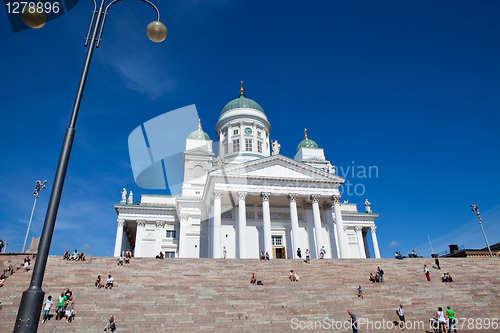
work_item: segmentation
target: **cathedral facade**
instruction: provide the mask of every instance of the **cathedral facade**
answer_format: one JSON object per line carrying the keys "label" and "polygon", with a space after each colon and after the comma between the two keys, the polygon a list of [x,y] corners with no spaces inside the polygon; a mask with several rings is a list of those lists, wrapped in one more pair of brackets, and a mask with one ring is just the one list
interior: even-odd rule
{"label": "cathedral facade", "polygon": [[214,155],[213,142],[200,126],[187,138],[183,157],[184,181],[178,195],[141,195],[141,200],[136,204],[119,203],[114,206],[118,216],[114,255],[118,256],[128,249],[133,250],[136,257],[154,257],[163,251],[165,257],[196,258],[259,258],[261,253],[268,253],[271,258],[297,258],[297,248],[301,249],[303,258],[307,248],[313,258],[318,258],[321,248],[325,250],[324,258],[355,258],[380,257],[376,233],[375,220],[379,215],[372,213],[367,202],[365,212],[358,212],[356,203],[341,202],[339,189],[345,179],[335,175],[335,169],[325,157],[323,149],[305,135],[305,139],[297,146],[297,153],[293,159],[279,154],[280,147],[278,143],[269,141],[270,124],[261,106],[245,96],[241,87],[239,97],[231,101],[223,108],[216,126],[218,156]]}

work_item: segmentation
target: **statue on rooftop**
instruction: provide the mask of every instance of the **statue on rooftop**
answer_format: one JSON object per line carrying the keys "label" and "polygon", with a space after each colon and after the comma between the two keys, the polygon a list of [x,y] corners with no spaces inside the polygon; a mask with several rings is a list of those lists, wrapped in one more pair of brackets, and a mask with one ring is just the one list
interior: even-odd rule
{"label": "statue on rooftop", "polygon": [[330,163],[327,164],[328,170],[328,172],[333,175],[335,175],[336,171],[335,170],[335,166]]}
{"label": "statue on rooftop", "polygon": [[371,204],[368,200],[367,198],[365,202],[365,207],[366,213],[372,213],[370,206]]}
{"label": "statue on rooftop", "polygon": [[275,140],[272,144],[272,155],[278,155],[280,150],[281,145],[276,141],[278,140]]}
{"label": "statue on rooftop", "polygon": [[127,192],[125,188],[124,187],[121,193],[121,202],[123,203],[127,202],[126,201]]}
{"label": "statue on rooftop", "polygon": [[133,204],[133,193],[134,192],[130,191],[128,199],[128,203],[127,201],[128,204]]}

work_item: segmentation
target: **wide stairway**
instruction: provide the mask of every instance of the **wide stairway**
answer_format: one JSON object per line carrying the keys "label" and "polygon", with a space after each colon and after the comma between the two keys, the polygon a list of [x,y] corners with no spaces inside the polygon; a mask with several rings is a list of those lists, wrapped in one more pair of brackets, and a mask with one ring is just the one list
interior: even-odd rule
{"label": "wide stairway", "polygon": [[[129,265],[117,266],[115,258],[94,257],[85,262],[67,262],[60,257],[50,256],[42,289],[54,299],[69,287],[74,294],[76,317],[72,323],[52,319],[39,326],[39,332],[101,332],[111,314],[115,316],[118,332],[158,332],[173,331],[196,332],[284,332],[303,327],[329,328],[324,323],[343,321],[348,319],[347,311],[352,310],[357,316],[361,332],[382,332],[391,330],[363,325],[362,320],[391,322],[397,320],[396,307],[402,303],[407,321],[422,321],[426,328],[409,330],[417,333],[429,330],[428,319],[441,307],[452,306],[458,318],[480,318],[484,325],[486,318],[500,318],[500,259],[441,259],[441,271],[433,267],[433,259],[336,259],[314,260],[308,264],[298,260],[275,260],[264,262],[258,260],[212,259],[158,259],[133,258]],[[21,269],[7,279],[4,287],[0,288],[0,300],[4,308],[0,311],[0,332],[12,332],[22,293],[29,285],[32,270],[26,273]],[[98,274],[105,280],[109,273],[115,278],[115,286],[112,290],[98,289],[93,285]],[[385,271],[384,283],[372,283],[368,281],[369,273],[376,271],[378,265]],[[442,283],[440,277],[443,272],[450,272],[454,279],[454,283]],[[262,286],[249,284],[252,271],[263,282]],[[293,283],[288,278],[291,268],[299,274],[301,280]],[[428,283],[423,272],[423,264],[429,265],[432,280]],[[358,284],[363,287],[364,298],[357,297]],[[335,332],[352,332],[348,327]],[[481,328],[475,322],[473,328]]]}

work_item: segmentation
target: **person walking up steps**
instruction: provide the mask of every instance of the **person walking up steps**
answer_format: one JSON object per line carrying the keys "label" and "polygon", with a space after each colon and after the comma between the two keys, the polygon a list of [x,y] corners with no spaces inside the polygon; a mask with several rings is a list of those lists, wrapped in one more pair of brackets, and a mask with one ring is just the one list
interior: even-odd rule
{"label": "person walking up steps", "polygon": [[428,267],[426,266],[428,265],[424,265],[424,273],[427,279],[427,281],[431,281],[431,280]]}
{"label": "person walking up steps", "polygon": [[447,306],[446,314],[448,317],[449,325],[448,332],[451,333],[453,328],[455,333],[457,333],[456,322],[455,316],[453,311],[450,306]]}
{"label": "person walking up steps", "polygon": [[52,296],[49,295],[47,299],[44,304],[43,316],[42,323],[43,324],[49,317],[49,313],[52,306],[53,305]]}
{"label": "person walking up steps", "polygon": [[361,297],[362,299],[364,298],[363,295],[362,287],[359,285],[358,290],[358,297]]}
{"label": "person walking up steps", "polygon": [[405,319],[403,311],[403,306],[401,303],[398,308],[397,307],[396,312],[400,320],[399,324],[400,328],[402,328],[404,330],[405,323]]}

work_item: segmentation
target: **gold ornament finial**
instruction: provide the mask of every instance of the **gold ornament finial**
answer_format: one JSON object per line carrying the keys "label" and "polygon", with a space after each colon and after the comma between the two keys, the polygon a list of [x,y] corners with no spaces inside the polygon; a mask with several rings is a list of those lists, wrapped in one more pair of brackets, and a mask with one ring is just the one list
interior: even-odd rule
{"label": "gold ornament finial", "polygon": [[199,119],[198,130],[201,130],[201,119]]}
{"label": "gold ornament finial", "polygon": [[304,129],[305,139],[308,139],[306,131],[308,130],[305,128]]}
{"label": "gold ornament finial", "polygon": [[240,88],[240,95],[243,95],[244,91],[243,86],[242,88],[243,82],[244,81],[241,81]]}

